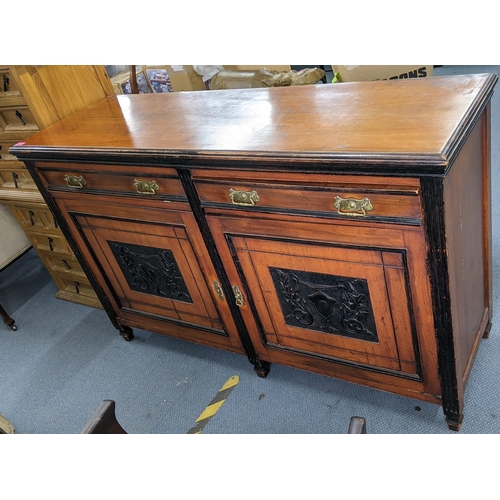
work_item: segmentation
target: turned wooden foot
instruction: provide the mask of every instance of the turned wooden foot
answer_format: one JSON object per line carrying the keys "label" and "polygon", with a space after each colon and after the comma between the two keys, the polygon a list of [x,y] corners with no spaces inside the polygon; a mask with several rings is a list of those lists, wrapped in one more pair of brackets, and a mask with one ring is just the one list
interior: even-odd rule
{"label": "turned wooden foot", "polygon": [[269,363],[265,361],[257,360],[254,364],[254,370],[258,376],[262,378],[266,378],[270,370],[270,363]]}
{"label": "turned wooden foot", "polygon": [[447,417],[446,420],[447,425],[450,430],[458,432],[460,429],[462,422],[463,418],[462,414],[459,418],[451,417]]}
{"label": "turned wooden foot", "polygon": [[121,328],[120,334],[126,341],[130,341],[134,339],[134,336],[133,331],[130,327],[126,327],[126,326]]}
{"label": "turned wooden foot", "polygon": [[489,322],[484,332],[483,337],[485,339],[489,338],[490,331],[493,323]]}
{"label": "turned wooden foot", "polygon": [[0,316],[1,316],[4,323],[13,330],[16,331],[17,329],[14,319],[11,318],[3,308],[0,304]]}

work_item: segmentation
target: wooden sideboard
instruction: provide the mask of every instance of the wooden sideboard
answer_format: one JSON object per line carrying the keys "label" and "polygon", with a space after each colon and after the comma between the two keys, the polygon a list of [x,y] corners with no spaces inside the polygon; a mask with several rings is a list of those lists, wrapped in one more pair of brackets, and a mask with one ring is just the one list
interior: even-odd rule
{"label": "wooden sideboard", "polygon": [[9,147],[92,103],[114,94],[114,90],[103,66],[27,65],[9,66],[0,66],[0,203],[9,207],[23,231],[58,287],[56,297],[66,300],[100,308],[101,304],[87,277],[54,219],[24,164],[8,153]]}
{"label": "wooden sideboard", "polygon": [[490,101],[497,77],[485,74],[416,79],[244,90],[108,97],[11,148],[11,153],[24,161],[91,281],[114,326],[130,341],[135,327],[246,354],[260,376],[267,376],[270,363],[276,362],[442,405],[449,428],[459,430],[463,416],[464,391],[479,344],[491,328]]}

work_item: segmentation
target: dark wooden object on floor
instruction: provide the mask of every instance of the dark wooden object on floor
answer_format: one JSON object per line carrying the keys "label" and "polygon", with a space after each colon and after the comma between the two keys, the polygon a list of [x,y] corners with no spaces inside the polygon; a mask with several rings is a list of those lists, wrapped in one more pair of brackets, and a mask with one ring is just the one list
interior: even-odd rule
{"label": "dark wooden object on floor", "polygon": [[15,325],[15,321],[8,315],[4,308],[0,304],[0,316],[1,316],[4,323],[13,330],[15,331],[17,330],[17,326]]}
{"label": "dark wooden object on floor", "polygon": [[352,417],[351,417],[348,430],[348,434],[366,434],[366,419],[361,417],[354,416]]}
{"label": "dark wooden object on floor", "polygon": [[112,400],[103,400],[90,419],[82,430],[80,434],[127,434],[125,430],[121,426],[117,420],[115,412],[115,402]]}
{"label": "dark wooden object on floor", "polygon": [[498,77],[485,74],[399,80],[225,91],[111,96],[54,125],[9,150],[24,161],[93,285],[111,321],[127,341],[136,327],[248,355],[258,375],[266,377],[271,362],[284,364],[441,405],[449,428],[458,431],[463,417],[464,392],[480,342],[490,329],[492,316],[490,152],[490,100]]}
{"label": "dark wooden object on floor", "polygon": [[[103,400],[98,407],[81,432],[81,434],[127,434],[127,433],[118,422],[115,411],[115,401],[111,400]],[[348,434],[366,434],[366,420],[361,417],[353,416],[350,421],[348,430]]]}

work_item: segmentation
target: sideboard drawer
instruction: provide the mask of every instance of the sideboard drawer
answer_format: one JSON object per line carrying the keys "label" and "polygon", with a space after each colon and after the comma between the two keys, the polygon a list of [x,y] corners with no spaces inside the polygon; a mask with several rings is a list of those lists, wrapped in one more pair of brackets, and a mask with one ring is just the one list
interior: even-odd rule
{"label": "sideboard drawer", "polygon": [[38,164],[39,173],[44,183],[49,191],[67,191],[91,194],[105,194],[131,197],[136,196],[157,199],[167,199],[182,201],[186,199],[182,185],[174,169],[163,169],[161,175],[148,169],[141,171],[141,167],[130,168],[107,165],[99,165],[91,170],[80,164]]}
{"label": "sideboard drawer", "polygon": [[239,172],[227,172],[222,179],[219,172],[207,172],[197,171],[193,176],[198,194],[204,208],[244,209],[252,211],[299,214],[310,216],[319,215],[320,217],[402,221],[418,224],[421,219],[421,208],[419,183],[417,179],[410,182],[398,182],[394,184],[395,180],[346,176],[331,176],[327,179],[320,175],[307,177],[291,174],[286,177],[276,176],[268,179],[257,177],[253,180],[244,178]]}

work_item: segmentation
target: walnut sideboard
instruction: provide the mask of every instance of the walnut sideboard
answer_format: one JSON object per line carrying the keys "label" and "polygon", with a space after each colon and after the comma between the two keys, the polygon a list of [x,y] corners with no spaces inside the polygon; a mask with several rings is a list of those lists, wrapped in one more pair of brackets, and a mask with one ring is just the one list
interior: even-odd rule
{"label": "walnut sideboard", "polygon": [[245,354],[260,376],[266,376],[272,361],[441,405],[449,428],[459,430],[463,417],[464,391],[481,339],[490,333],[492,310],[490,191],[490,102],[497,76],[482,74],[389,81],[348,83],[279,88],[211,91],[107,97],[10,148],[10,152],[24,161],[82,265],[114,326],[130,341],[135,327]]}

